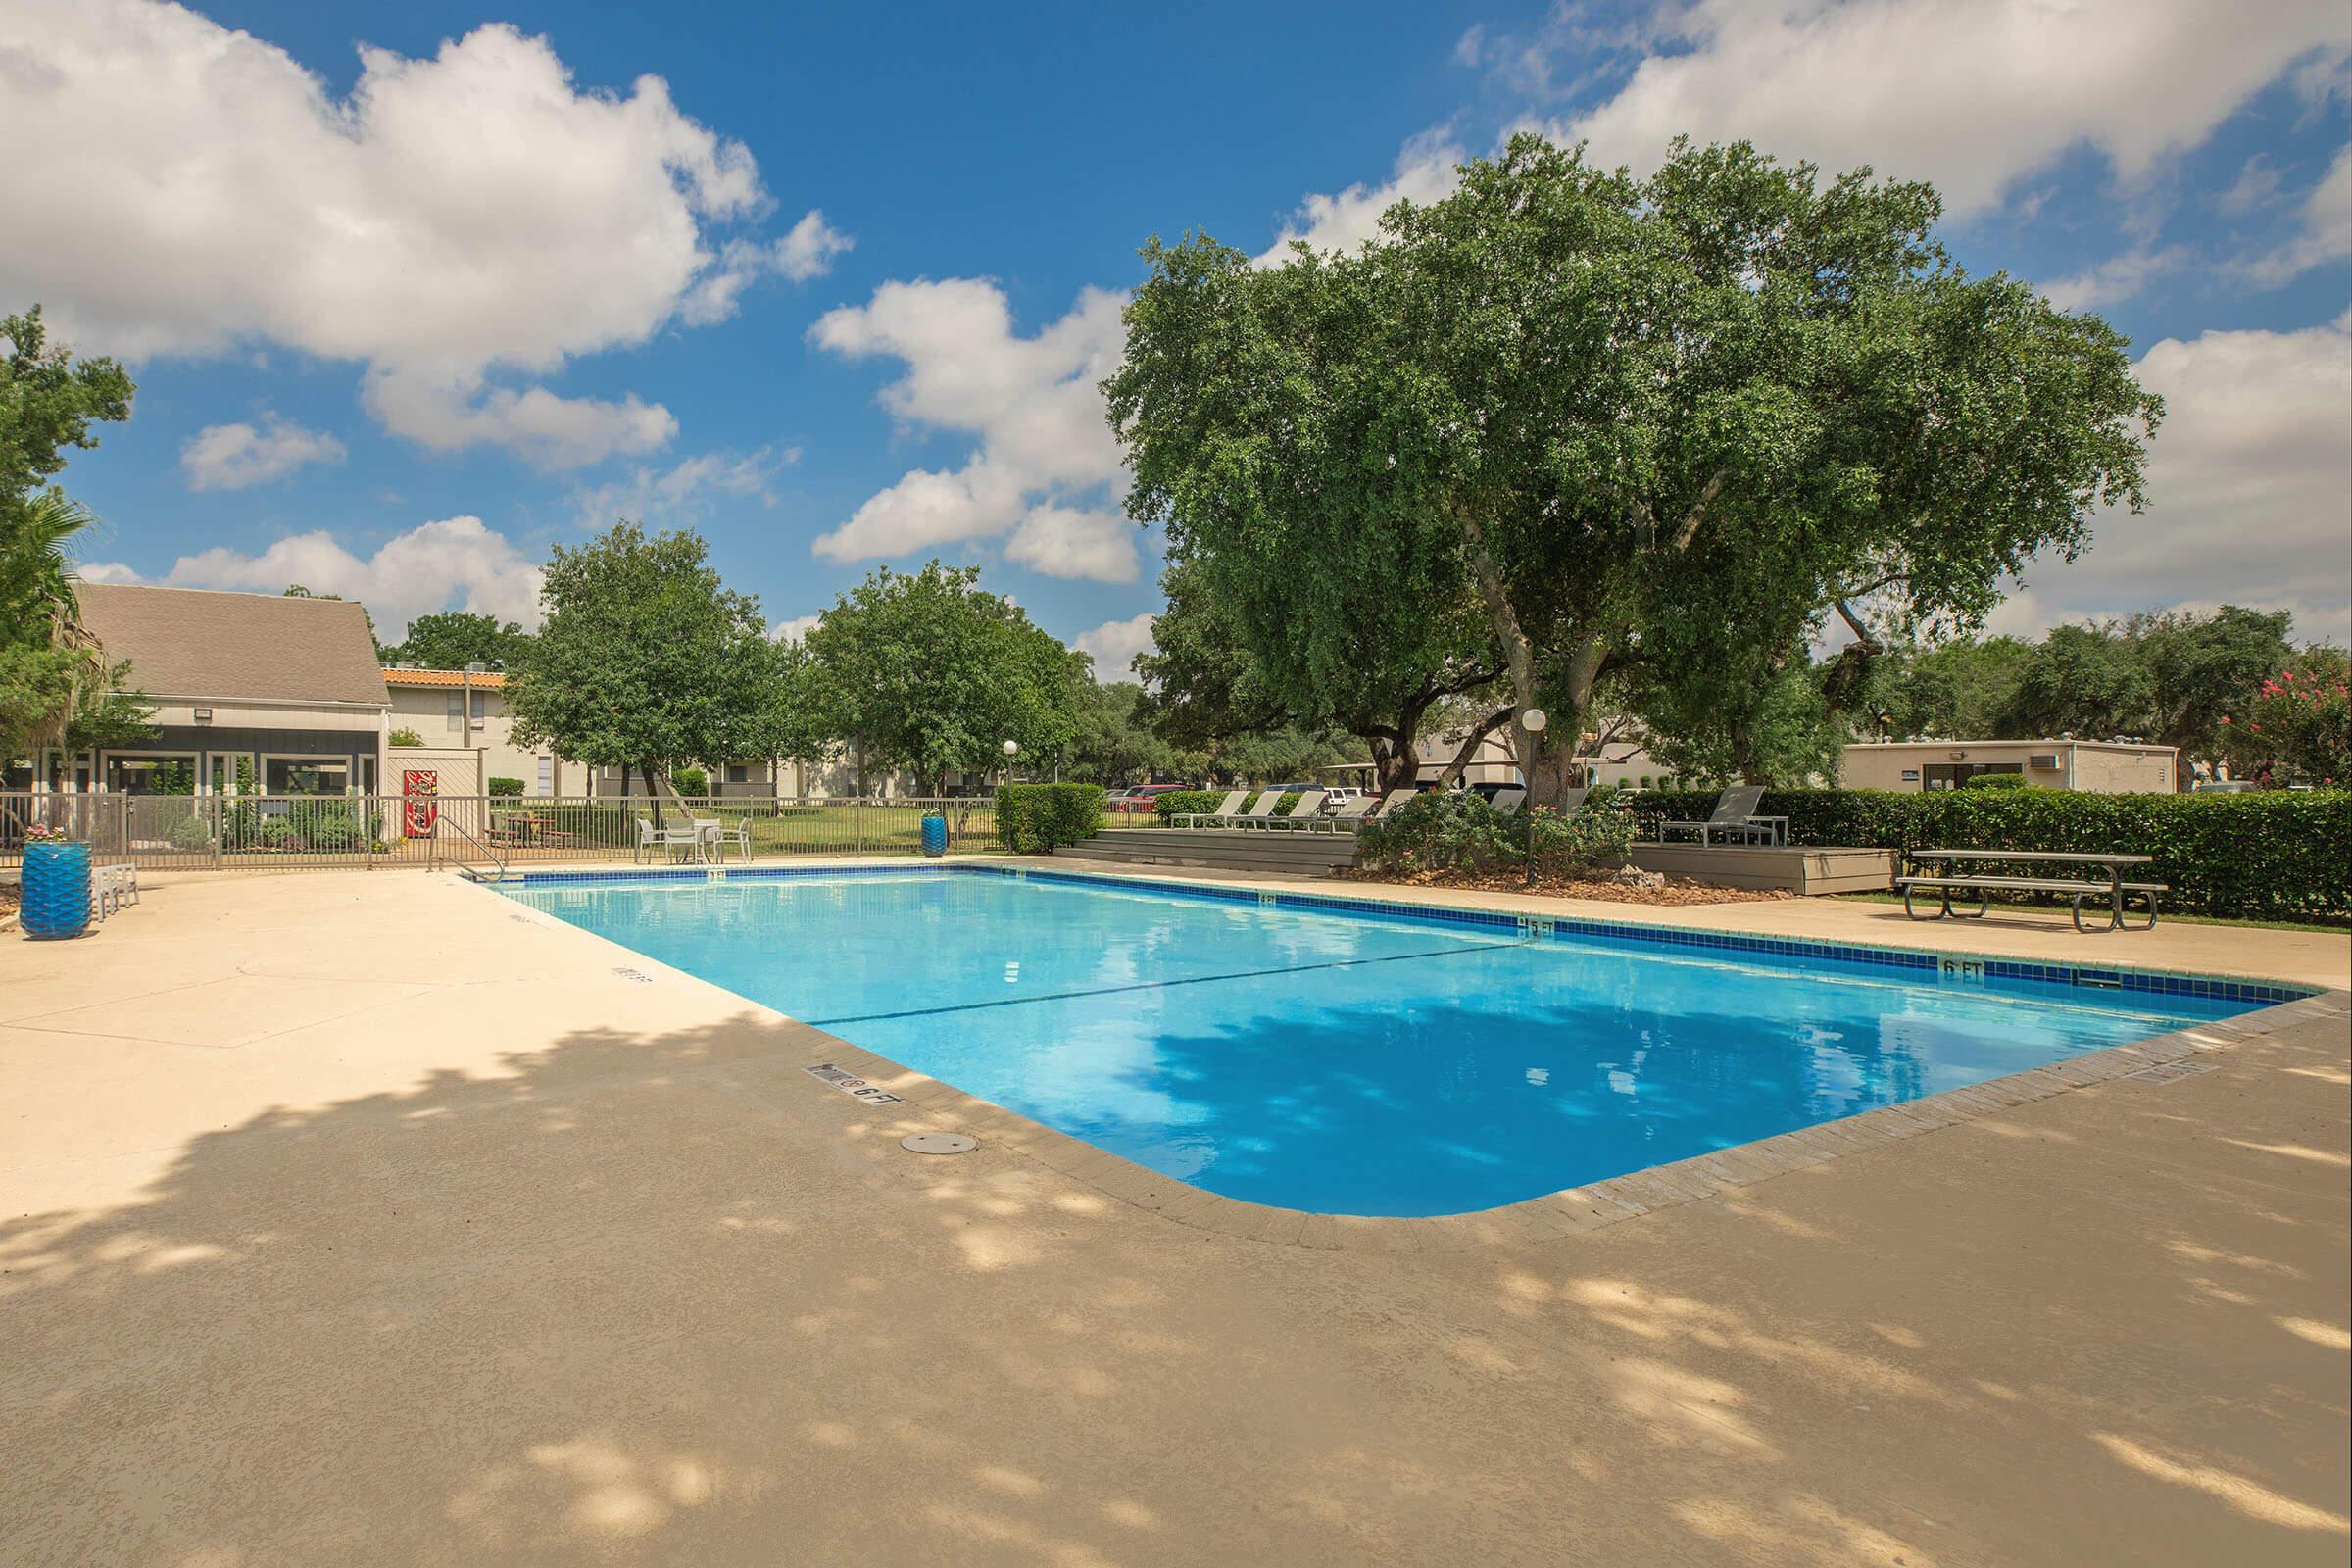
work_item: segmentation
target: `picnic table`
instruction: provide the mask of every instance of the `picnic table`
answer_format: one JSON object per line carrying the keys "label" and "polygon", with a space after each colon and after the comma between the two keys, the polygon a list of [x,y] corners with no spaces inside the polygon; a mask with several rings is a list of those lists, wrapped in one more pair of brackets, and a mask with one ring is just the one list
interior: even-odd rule
{"label": "picnic table", "polygon": [[[2148,855],[2094,852],[2007,851],[1973,849],[1928,849],[1909,852],[1908,859],[1930,868],[1925,874],[1906,874],[1896,880],[1903,891],[1905,913],[1914,919],[1984,917],[1992,891],[2045,892],[2071,896],[2073,919],[2078,931],[2150,929],[2157,921],[2157,896],[2170,889],[2164,884],[2125,881],[2127,870],[2152,862]],[[1958,873],[1955,866],[1965,860],[2002,865],[2067,867],[2077,872],[2072,877]],[[2109,919],[2104,927],[2086,927],[2082,917],[2085,899],[2104,899]],[[2147,902],[2146,921],[2136,928],[2127,924],[2125,899],[2136,893]],[[1924,890],[1939,894],[1939,908],[1924,915],[1913,906],[1914,893]],[[1953,891],[1976,893],[1980,908],[1972,912],[1953,908]]]}

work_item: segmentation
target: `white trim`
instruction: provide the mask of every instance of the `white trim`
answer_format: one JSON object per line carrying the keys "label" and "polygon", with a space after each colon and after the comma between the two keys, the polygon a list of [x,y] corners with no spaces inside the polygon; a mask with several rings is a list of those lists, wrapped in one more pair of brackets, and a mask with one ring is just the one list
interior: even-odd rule
{"label": "white trim", "polygon": [[389,699],[381,703],[327,699],[231,697],[215,694],[192,694],[161,693],[141,690],[135,694],[149,704],[185,704],[191,706],[330,709],[355,712],[366,711],[388,712],[392,706]]}

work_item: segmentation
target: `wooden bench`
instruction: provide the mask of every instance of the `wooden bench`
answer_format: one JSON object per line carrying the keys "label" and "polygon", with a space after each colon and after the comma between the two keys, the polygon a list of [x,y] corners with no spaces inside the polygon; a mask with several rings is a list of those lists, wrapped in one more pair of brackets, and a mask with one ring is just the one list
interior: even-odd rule
{"label": "wooden bench", "polygon": [[[2043,892],[2069,897],[2076,930],[2149,929],[2157,922],[2157,897],[2170,889],[2166,884],[1989,875],[1907,875],[1895,879],[1902,892],[1906,914],[1912,918],[1983,918],[1988,913],[1990,892]],[[2106,926],[2085,927],[2081,916],[2084,898],[2115,899]],[[2147,915],[2143,925],[2132,928],[2121,916],[2123,896],[2137,895],[2146,900]],[[1941,908],[1934,915],[1921,915],[1913,906],[1913,895],[1921,889],[1939,894]],[[1968,913],[1953,907],[1951,895],[1953,891],[1974,892],[1979,898],[1979,909]]]}

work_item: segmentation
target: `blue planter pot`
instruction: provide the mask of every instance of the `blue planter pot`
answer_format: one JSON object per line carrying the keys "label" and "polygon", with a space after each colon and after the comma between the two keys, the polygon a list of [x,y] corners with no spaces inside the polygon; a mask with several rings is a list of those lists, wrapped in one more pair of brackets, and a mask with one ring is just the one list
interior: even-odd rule
{"label": "blue planter pot", "polygon": [[943,857],[948,847],[948,823],[944,814],[927,814],[920,819],[920,840],[922,854],[928,857]]}
{"label": "blue planter pot", "polygon": [[20,922],[27,936],[40,939],[80,937],[89,927],[92,911],[92,882],[89,845],[70,842],[26,843],[24,856]]}

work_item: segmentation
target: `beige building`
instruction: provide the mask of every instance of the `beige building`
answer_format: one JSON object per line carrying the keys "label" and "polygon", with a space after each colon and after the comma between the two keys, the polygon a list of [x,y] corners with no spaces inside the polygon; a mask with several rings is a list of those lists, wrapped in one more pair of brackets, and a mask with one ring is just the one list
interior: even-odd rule
{"label": "beige building", "polygon": [[367,793],[378,789],[389,699],[362,606],[348,601],[83,582],[75,586],[82,623],[100,639],[109,662],[130,662],[128,684],[154,705],[151,733],[122,746],[1,760],[8,787],[120,793],[227,794],[246,776],[254,792],[272,795]]}
{"label": "beige building", "polygon": [[1843,787],[1915,792],[1952,788],[1979,774],[2017,774],[2033,785],[2106,794],[2176,792],[2179,786],[2179,754],[2175,748],[2140,743],[2036,739],[2006,741],[1921,741],[1855,743],[1843,749],[1838,778]]}
{"label": "beige building", "polygon": [[[514,743],[506,703],[506,675],[491,669],[441,670],[403,665],[381,669],[390,698],[389,729],[393,732],[411,731],[429,753],[466,752],[477,754],[481,792],[496,778],[520,779],[525,795],[542,797],[586,794],[590,770],[580,764],[567,762],[546,748],[525,748]],[[398,771],[406,754],[416,757],[419,765],[447,766],[438,759],[397,745],[389,749],[390,767]],[[475,793],[444,783],[444,794]],[[396,775],[387,788],[399,788]]]}

